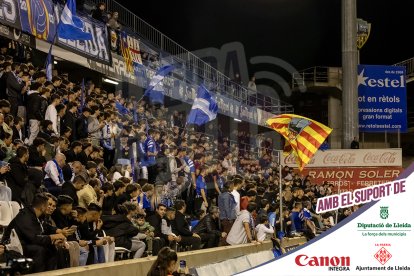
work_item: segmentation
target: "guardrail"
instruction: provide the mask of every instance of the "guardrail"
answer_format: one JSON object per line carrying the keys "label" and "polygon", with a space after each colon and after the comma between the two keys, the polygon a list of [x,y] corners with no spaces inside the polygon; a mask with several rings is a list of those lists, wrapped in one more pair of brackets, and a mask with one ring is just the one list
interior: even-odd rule
{"label": "guardrail", "polygon": [[97,4],[101,2],[105,3],[108,11],[117,11],[119,15],[119,22],[123,25],[132,29],[139,36],[157,48],[161,50],[161,58],[165,60],[172,59],[176,63],[182,64],[186,69],[202,79],[204,83],[214,88],[216,93],[225,95],[230,98],[249,105],[262,108],[266,111],[274,114],[289,113],[293,113],[293,109],[292,105],[283,102],[278,99],[261,94],[254,91],[250,91],[246,88],[234,82],[228,77],[189,51],[167,36],[162,33],[145,21],[134,14],[124,6],[113,0],[90,0],[90,2]]}
{"label": "guardrail", "polygon": [[318,83],[323,83],[328,84],[332,86],[340,87],[342,82],[342,72],[341,68],[333,67],[322,67],[316,66],[318,67],[313,67],[305,69],[299,72],[292,73],[292,82],[291,87],[294,89],[304,86],[315,85]]}

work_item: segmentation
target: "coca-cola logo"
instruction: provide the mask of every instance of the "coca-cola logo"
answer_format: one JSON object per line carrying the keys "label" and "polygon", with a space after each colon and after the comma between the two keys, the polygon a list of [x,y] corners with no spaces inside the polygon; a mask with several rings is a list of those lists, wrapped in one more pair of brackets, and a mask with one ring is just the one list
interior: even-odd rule
{"label": "coca-cola logo", "polygon": [[355,154],[353,153],[334,154],[333,154],[329,153],[325,155],[323,160],[323,164],[351,164],[355,163]]}
{"label": "coca-cola logo", "polygon": [[284,163],[287,164],[296,164],[296,157],[292,154],[289,155],[284,158]]}
{"label": "coca-cola logo", "polygon": [[366,163],[385,164],[391,164],[395,163],[397,155],[397,154],[393,152],[373,153],[370,152],[364,155],[363,162]]}

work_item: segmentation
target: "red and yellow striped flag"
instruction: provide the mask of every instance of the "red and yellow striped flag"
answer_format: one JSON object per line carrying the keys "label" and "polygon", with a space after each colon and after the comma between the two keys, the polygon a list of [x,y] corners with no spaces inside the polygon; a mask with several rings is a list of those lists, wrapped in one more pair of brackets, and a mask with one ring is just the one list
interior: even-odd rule
{"label": "red and yellow striped flag", "polygon": [[307,165],[313,156],[331,132],[332,129],[318,122],[302,116],[291,114],[282,114],[267,120],[266,124],[279,133],[286,139],[285,150],[289,151],[289,148],[296,156],[300,172]]}

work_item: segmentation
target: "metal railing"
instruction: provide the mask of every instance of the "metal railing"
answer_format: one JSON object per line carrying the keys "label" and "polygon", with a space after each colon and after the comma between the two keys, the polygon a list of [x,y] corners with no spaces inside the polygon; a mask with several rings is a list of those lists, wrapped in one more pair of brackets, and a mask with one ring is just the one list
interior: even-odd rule
{"label": "metal railing", "polygon": [[314,86],[319,83],[323,83],[331,85],[331,86],[340,87],[342,82],[342,72],[341,68],[333,67],[312,67],[303,70],[299,72],[292,73],[292,88],[295,89],[300,87],[312,85]]}
{"label": "metal railing", "polygon": [[394,64],[394,66],[404,66],[406,69],[406,74],[408,80],[410,77],[414,77],[414,58],[411,58],[398,63]]}
{"label": "metal railing", "polygon": [[225,75],[189,51],[167,36],[163,34],[148,23],[134,14],[124,6],[113,0],[88,0],[91,2],[97,4],[101,2],[105,3],[107,11],[117,11],[119,15],[119,22],[123,25],[133,30],[140,37],[161,51],[161,55],[162,59],[166,59],[171,58],[175,63],[182,64],[187,71],[202,79],[204,83],[214,88],[214,93],[225,95],[228,97],[251,106],[256,106],[274,114],[289,113],[293,113],[293,106],[277,99],[256,92],[250,91],[246,88],[232,81]]}

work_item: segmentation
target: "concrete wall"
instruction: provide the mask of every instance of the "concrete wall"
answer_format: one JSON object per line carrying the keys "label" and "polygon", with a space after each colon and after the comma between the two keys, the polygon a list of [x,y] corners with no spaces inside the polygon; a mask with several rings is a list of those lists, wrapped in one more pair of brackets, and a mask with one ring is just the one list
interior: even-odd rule
{"label": "concrete wall", "polygon": [[[99,264],[82,267],[71,268],[35,274],[31,275],[54,276],[104,276],[108,275],[113,276],[123,275],[134,276],[142,276],[146,275],[156,258],[155,256],[150,257],[133,260],[118,261],[113,263],[109,263]],[[269,250],[272,248],[272,243],[269,241],[266,242],[252,245],[250,244],[234,246],[227,246],[203,250],[178,253],[178,260],[186,260],[188,267],[198,267],[213,263],[220,262],[245,255],[256,253]]]}

